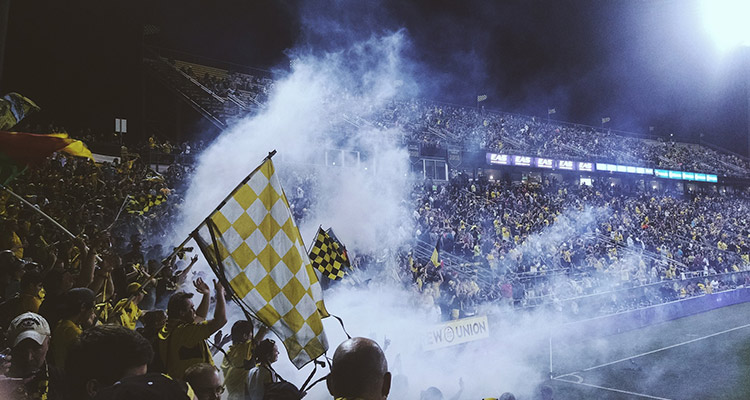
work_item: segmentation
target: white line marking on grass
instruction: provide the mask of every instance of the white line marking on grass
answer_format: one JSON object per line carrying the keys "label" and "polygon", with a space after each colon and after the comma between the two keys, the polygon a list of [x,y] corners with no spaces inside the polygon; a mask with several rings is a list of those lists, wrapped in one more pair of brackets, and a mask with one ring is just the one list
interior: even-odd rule
{"label": "white line marking on grass", "polygon": [[584,372],[615,364],[621,362],[626,361],[648,355],[673,348],[688,344],[723,334],[733,331],[745,328],[750,327],[750,324],[746,324],[741,326],[729,329],[708,335],[700,337],[683,342],[647,352],[610,362],[587,368],[583,370]]}
{"label": "white line marking on grass", "polygon": [[[553,377],[552,379],[564,381],[574,383],[582,383],[584,379],[580,376],[574,373],[569,373],[571,374],[561,375],[557,377]],[[576,381],[575,382],[571,380],[565,379],[562,378],[569,377],[575,377]]]}
{"label": "white line marking on grass", "polygon": [[620,393],[641,397],[646,398],[660,400],[670,400],[670,399],[639,393],[623,390],[605,387],[591,384],[582,382],[576,382],[568,380],[562,379],[552,378],[552,379],[573,384],[576,384],[591,387],[604,390]]}

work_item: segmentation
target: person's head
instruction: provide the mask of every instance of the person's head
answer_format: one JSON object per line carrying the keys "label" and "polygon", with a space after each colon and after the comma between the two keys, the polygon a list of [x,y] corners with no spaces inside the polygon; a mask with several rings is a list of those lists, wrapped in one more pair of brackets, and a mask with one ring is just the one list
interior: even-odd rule
{"label": "person's head", "polygon": [[85,329],[93,326],[96,320],[96,315],[94,311],[95,296],[92,290],[85,288],[73,288],[66,292],[61,300],[61,315],[62,319],[68,319],[80,325]]}
{"label": "person's head", "polygon": [[253,338],[253,325],[252,321],[248,320],[237,320],[233,325],[231,329],[231,337],[233,344],[238,344],[246,342]]}
{"label": "person's head", "polygon": [[504,392],[499,398],[499,400],[516,400],[516,398],[513,394],[509,392]]}
{"label": "person's head", "polygon": [[71,289],[74,283],[72,274],[68,270],[60,269],[53,269],[44,277],[43,284],[45,291],[48,295],[51,294],[57,295],[65,292]]}
{"label": "person's head", "polygon": [[20,281],[20,292],[27,295],[38,296],[42,288],[42,284],[43,278],[40,272],[34,271],[27,271],[22,277]]}
{"label": "person's head", "polygon": [[8,345],[11,347],[11,371],[16,375],[22,377],[28,376],[32,374],[43,366],[46,359],[46,355],[49,348],[50,334],[50,329],[48,323],[42,316],[31,312],[27,312],[15,317],[11,322],[7,334]]}
{"label": "person's head", "polygon": [[256,357],[259,363],[269,365],[273,363],[278,360],[279,352],[274,340],[270,339],[265,339],[257,345],[255,351]]}
{"label": "person's head", "polygon": [[169,321],[190,323],[194,322],[196,315],[194,305],[192,301],[193,293],[177,292],[170,297],[167,308],[167,313]]}
{"label": "person's head", "polygon": [[441,391],[436,387],[430,387],[420,393],[420,400],[443,400],[443,395]]}
{"label": "person's head", "polygon": [[164,310],[151,310],[144,313],[140,320],[143,324],[144,330],[153,332],[157,332],[163,328],[167,320],[167,316]]}
{"label": "person's head", "polygon": [[189,391],[186,383],[178,380],[173,380],[167,376],[159,373],[149,373],[149,374],[127,377],[117,381],[114,385],[101,389],[94,398],[96,400],[129,400],[133,399],[144,400],[193,400],[196,398],[188,396]]}
{"label": "person's head", "polygon": [[389,393],[391,382],[391,375],[388,371],[387,363],[384,353],[378,344],[372,340],[360,337],[355,337],[348,340],[339,345],[334,354],[331,371],[327,379],[327,384],[330,394],[336,397],[358,397],[368,400],[385,399]]}
{"label": "person's head", "polygon": [[112,324],[105,324],[83,331],[70,350],[66,363],[66,372],[70,381],[71,392],[74,398],[93,398],[101,388],[108,386],[125,377],[145,374],[147,370],[147,365],[153,357],[153,350],[150,343],[141,335],[127,328]]}
{"label": "person's head", "polygon": [[199,363],[188,368],[185,372],[184,379],[193,389],[198,400],[219,400],[225,389],[218,369],[213,365],[206,363]]}

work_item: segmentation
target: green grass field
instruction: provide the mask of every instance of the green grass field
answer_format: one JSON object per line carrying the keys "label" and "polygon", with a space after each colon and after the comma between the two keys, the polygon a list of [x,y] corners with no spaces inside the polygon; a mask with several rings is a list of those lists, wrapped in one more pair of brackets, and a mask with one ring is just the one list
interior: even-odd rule
{"label": "green grass field", "polygon": [[750,303],[743,303],[619,334],[597,338],[595,333],[590,334],[591,338],[568,343],[553,338],[552,355],[553,378],[547,384],[555,390],[555,400],[603,399],[750,399]]}

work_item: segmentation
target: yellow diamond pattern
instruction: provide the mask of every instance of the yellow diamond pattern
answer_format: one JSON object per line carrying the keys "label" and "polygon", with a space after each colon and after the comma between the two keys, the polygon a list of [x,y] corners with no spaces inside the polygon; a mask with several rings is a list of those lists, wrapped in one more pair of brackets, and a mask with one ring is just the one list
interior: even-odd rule
{"label": "yellow diamond pattern", "polygon": [[281,290],[276,284],[273,278],[269,275],[262,280],[257,284],[256,288],[262,297],[269,303]]}
{"label": "yellow diamond pattern", "polygon": [[222,233],[226,232],[231,226],[231,224],[223,214],[219,211],[218,211],[212,215],[211,218],[219,232]]}
{"label": "yellow diamond pattern", "polygon": [[[227,204],[212,214],[210,218],[216,228],[215,234],[221,265],[217,266],[223,271],[231,289],[252,312],[282,340],[293,363],[299,368],[311,360],[325,353],[328,345],[320,317],[328,315],[325,308],[319,283],[305,250],[304,245],[290,212],[287,199],[282,190],[272,162],[268,159],[246,182],[234,190]],[[209,260],[214,259],[213,242],[204,224],[194,236]],[[247,210],[259,200],[267,212],[260,224],[256,225]],[[304,286],[294,275],[302,269],[306,271],[311,286]],[[264,249],[256,255],[251,248]],[[231,215],[236,220],[230,221],[225,215]],[[234,250],[230,254],[227,250],[228,245]],[[282,316],[279,310],[289,311]]]}
{"label": "yellow diamond pattern", "polygon": [[233,253],[232,251],[232,256],[236,264],[242,269],[246,268],[256,257],[255,255],[247,244],[244,241]]}
{"label": "yellow diamond pattern", "polygon": [[243,209],[247,210],[250,206],[258,197],[252,189],[247,185],[242,185],[235,193],[232,197]]}
{"label": "yellow diamond pattern", "polygon": [[242,239],[245,240],[258,228],[252,219],[247,213],[244,213],[231,225]]}
{"label": "yellow diamond pattern", "polygon": [[269,242],[281,229],[281,227],[276,220],[271,214],[268,214],[261,223],[258,227],[265,238]]}
{"label": "yellow diamond pattern", "polygon": [[237,296],[241,298],[248,294],[253,287],[252,283],[251,283],[244,273],[239,273],[235,278],[230,281],[230,285],[237,295]]}

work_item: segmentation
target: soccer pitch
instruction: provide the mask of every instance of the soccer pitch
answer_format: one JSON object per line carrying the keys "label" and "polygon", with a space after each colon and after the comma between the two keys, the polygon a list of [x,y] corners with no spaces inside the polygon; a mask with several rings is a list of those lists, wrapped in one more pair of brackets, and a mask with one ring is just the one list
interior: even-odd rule
{"label": "soccer pitch", "polygon": [[554,389],[556,400],[599,399],[750,399],[750,307],[750,303],[742,303],[622,333],[599,338],[594,331],[588,338],[568,343],[563,340],[555,341],[554,334],[551,348],[552,378],[547,384]]}

